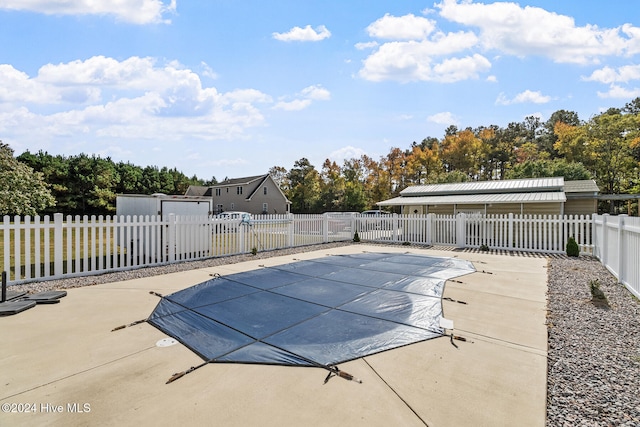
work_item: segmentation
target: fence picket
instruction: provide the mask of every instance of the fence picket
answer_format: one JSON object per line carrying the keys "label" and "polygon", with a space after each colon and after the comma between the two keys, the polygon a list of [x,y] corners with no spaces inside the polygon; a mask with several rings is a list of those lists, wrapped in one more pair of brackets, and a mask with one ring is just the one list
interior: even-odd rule
{"label": "fence picket", "polygon": [[215,218],[170,215],[164,218],[153,216],[73,217],[54,214],[52,223],[49,216],[24,218],[4,216],[0,228],[3,233],[4,253],[2,257],[10,284],[98,273],[250,252],[254,247],[260,251],[327,242],[351,240],[356,230],[363,241],[397,242],[477,248],[486,245],[492,249],[552,253],[564,253],[569,236],[575,238],[582,253],[593,254],[636,295],[640,297],[639,263],[632,259],[640,249],[640,219],[623,216],[617,217],[606,215],[583,216],[507,215],[396,215],[392,216],[336,215],[256,215],[247,222]]}

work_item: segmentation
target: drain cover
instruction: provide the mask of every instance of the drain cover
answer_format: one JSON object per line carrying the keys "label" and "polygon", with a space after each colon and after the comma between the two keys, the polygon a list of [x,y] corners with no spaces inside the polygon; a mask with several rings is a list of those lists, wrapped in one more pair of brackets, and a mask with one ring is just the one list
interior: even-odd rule
{"label": "drain cover", "polygon": [[164,338],[156,342],[156,346],[159,347],[167,347],[172,346],[178,343],[179,342],[172,338]]}

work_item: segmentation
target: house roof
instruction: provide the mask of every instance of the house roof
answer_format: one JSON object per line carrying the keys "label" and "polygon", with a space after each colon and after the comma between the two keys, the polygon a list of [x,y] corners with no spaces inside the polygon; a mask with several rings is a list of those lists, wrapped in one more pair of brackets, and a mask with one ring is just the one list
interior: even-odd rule
{"label": "house roof", "polygon": [[565,182],[564,189],[566,193],[599,193],[599,188],[594,180],[577,180],[575,181],[569,181]]}
{"label": "house roof", "polygon": [[465,194],[445,195],[425,196],[403,197],[402,196],[376,203],[380,206],[415,205],[476,204],[534,203],[565,202],[567,196],[562,192],[533,192],[531,193],[506,193],[484,194]]}
{"label": "house roof", "polygon": [[411,186],[400,192],[400,197],[378,202],[377,206],[420,205],[456,204],[487,204],[565,202],[568,198],[596,196],[599,190],[594,180],[569,181],[565,182],[563,177],[553,177],[551,178],[541,178],[489,181]]}
{"label": "house roof", "polygon": [[207,196],[211,196],[211,188],[206,186],[200,186],[190,185],[185,193],[186,196],[200,196],[202,197]]}
{"label": "house roof", "polygon": [[249,184],[257,180],[264,180],[269,174],[262,175],[246,177],[230,179],[226,179],[218,184],[212,186],[212,188],[229,186],[234,185],[244,185]]}
{"label": "house roof", "polygon": [[410,197],[417,196],[440,195],[465,194],[483,194],[524,192],[562,191],[565,184],[563,177],[554,177],[552,178],[542,178],[484,181],[445,184],[423,185],[412,186],[407,188],[400,192],[400,196],[406,196]]}

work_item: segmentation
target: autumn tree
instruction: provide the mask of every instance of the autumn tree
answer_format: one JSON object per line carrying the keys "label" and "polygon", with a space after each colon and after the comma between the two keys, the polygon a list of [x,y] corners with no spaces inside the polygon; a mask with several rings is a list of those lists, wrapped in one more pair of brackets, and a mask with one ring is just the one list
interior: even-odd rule
{"label": "autumn tree", "polygon": [[443,168],[439,153],[440,149],[439,141],[435,138],[426,138],[419,145],[413,142],[411,152],[407,157],[407,173],[410,183],[420,185],[435,182],[437,178],[442,172]]}
{"label": "autumn tree", "polygon": [[479,179],[481,171],[481,165],[484,164],[486,154],[489,150],[483,143],[481,139],[477,137],[471,129],[466,129],[455,134],[445,136],[442,146],[441,158],[447,172],[457,170],[467,175],[470,179],[475,180]]}

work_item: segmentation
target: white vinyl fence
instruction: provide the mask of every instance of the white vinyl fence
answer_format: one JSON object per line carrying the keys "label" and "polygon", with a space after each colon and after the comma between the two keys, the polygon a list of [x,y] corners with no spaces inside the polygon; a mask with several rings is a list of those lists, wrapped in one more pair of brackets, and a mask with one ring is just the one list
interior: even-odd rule
{"label": "white vinyl fence", "polygon": [[384,242],[455,246],[461,248],[479,248],[485,246],[492,249],[552,253],[565,253],[568,237],[573,237],[578,244],[582,253],[592,254],[592,219],[588,216],[530,215],[475,215],[459,214],[455,216],[430,214],[428,215],[410,215],[374,217],[356,216],[356,228],[361,239]]}
{"label": "white vinyl fence", "polygon": [[95,274],[201,259],[352,239],[352,217],[331,218],[323,215],[265,215],[255,216],[246,221],[214,218],[170,215],[166,217],[139,216],[65,216],[55,213],[52,217],[4,217],[0,227],[1,242],[3,250],[0,257],[9,285],[34,281]]}
{"label": "white vinyl fence", "polygon": [[640,298],[640,217],[616,216],[604,215],[594,216],[594,254],[610,272],[638,298]]}
{"label": "white vinyl fence", "polygon": [[260,215],[239,220],[171,215],[167,217],[67,216],[56,214],[51,217],[4,217],[0,227],[1,242],[3,249],[0,259],[7,274],[9,284],[93,274],[216,257],[339,241],[352,241],[356,231],[361,241],[451,246],[462,248],[488,248],[498,250],[551,253],[565,253],[569,237],[575,238],[583,254],[593,254],[636,295],[640,296],[638,255],[640,251],[640,219],[623,216],[586,216],[501,215],[481,216],[460,214],[456,216],[436,215],[397,215],[367,216],[358,214],[290,215]]}

